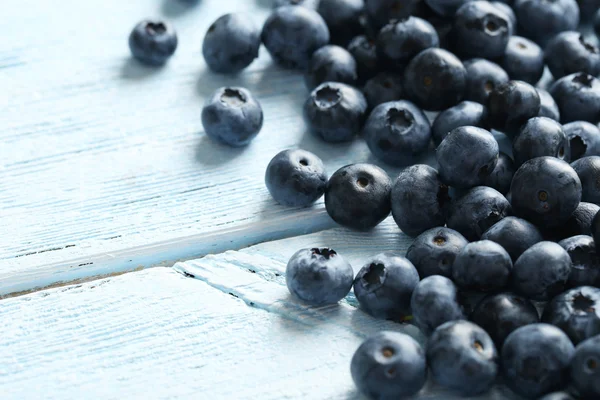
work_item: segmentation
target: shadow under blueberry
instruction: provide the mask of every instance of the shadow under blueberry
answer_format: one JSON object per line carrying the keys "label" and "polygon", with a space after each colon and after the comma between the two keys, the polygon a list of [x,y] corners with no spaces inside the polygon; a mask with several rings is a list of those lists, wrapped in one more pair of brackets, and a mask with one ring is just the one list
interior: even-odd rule
{"label": "shadow under blueberry", "polygon": [[198,5],[202,0],[163,0],[161,12],[168,17],[177,17],[182,15],[189,11],[194,7]]}
{"label": "shadow under blueberry", "polygon": [[195,160],[199,163],[205,165],[217,166],[226,164],[243,153],[247,149],[245,148],[252,145],[252,144],[242,147],[232,147],[212,139],[202,132],[199,142],[195,149]]}
{"label": "shadow under blueberry", "polygon": [[164,66],[148,66],[144,64],[132,57],[127,57],[124,61],[121,67],[119,75],[120,75],[120,78],[127,80],[141,80],[146,79],[159,74],[164,70]]}

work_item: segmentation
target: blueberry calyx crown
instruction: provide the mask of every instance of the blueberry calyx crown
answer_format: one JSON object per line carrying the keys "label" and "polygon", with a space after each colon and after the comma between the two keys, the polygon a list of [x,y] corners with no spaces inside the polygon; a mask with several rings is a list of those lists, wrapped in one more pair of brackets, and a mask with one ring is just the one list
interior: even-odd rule
{"label": "blueberry calyx crown", "polygon": [[154,22],[148,22],[145,27],[146,32],[150,35],[153,36],[164,34],[167,30],[166,26],[161,22],[156,23]]}
{"label": "blueberry calyx crown", "polygon": [[579,41],[585,48],[588,51],[595,54],[598,53],[598,48],[592,44],[585,40],[584,36],[583,35],[579,35]]}
{"label": "blueberry calyx crown", "polygon": [[314,255],[320,255],[327,259],[329,259],[334,256],[338,254],[335,250],[328,248],[312,248],[310,252]]}
{"label": "blueberry calyx crown", "polygon": [[342,96],[340,91],[337,89],[329,86],[325,86],[321,88],[316,92],[315,101],[316,105],[320,108],[329,108],[334,106],[340,102]]}
{"label": "blueberry calyx crown", "polygon": [[246,99],[244,95],[238,90],[230,88],[225,88],[220,98],[221,102],[229,106],[236,107],[240,107],[246,103]]}
{"label": "blueberry calyx crown", "polygon": [[582,311],[588,313],[590,313],[595,312],[594,303],[595,305],[594,301],[581,293],[579,293],[573,298],[572,302],[574,310]]}
{"label": "blueberry calyx crown", "polygon": [[368,272],[363,276],[363,280],[368,284],[381,284],[385,269],[385,265],[381,263],[371,263],[368,268]]}
{"label": "blueberry calyx crown", "polygon": [[580,84],[587,87],[592,87],[592,83],[594,79],[595,78],[591,75],[587,74],[583,72],[579,72],[581,73],[577,73],[575,77],[573,77],[572,81]]}

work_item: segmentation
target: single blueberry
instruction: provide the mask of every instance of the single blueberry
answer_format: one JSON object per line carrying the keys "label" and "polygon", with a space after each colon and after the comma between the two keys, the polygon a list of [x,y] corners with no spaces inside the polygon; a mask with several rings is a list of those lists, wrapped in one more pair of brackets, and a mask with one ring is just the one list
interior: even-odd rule
{"label": "single blueberry", "polygon": [[490,94],[488,101],[489,118],[492,127],[503,132],[512,138],[518,133],[519,128],[531,118],[535,117],[539,114],[541,101],[538,93],[536,89],[528,83],[521,81],[510,81],[494,88]]}
{"label": "single blueberry", "polygon": [[572,288],[582,286],[594,286],[600,277],[600,256],[596,251],[595,243],[592,237],[587,235],[576,235],[562,240],[558,243],[568,252],[572,262],[572,267],[567,286]]}
{"label": "single blueberry", "polygon": [[300,300],[310,305],[319,306],[337,303],[348,294],[352,286],[354,276],[352,267],[343,257],[333,250],[328,248],[299,249],[289,260],[286,269],[286,284],[291,294]]}
{"label": "single blueberry", "polygon": [[375,40],[370,38],[365,35],[359,35],[353,39],[348,45],[347,49],[353,56],[357,64],[357,67],[359,82],[364,82],[377,75],[380,69]]}
{"label": "single blueberry", "polygon": [[409,101],[401,100],[378,105],[371,113],[365,124],[363,131],[366,142],[373,155],[390,165],[403,166],[412,164],[427,150],[431,137],[431,130],[429,121],[423,111]]}
{"label": "single blueberry", "polygon": [[163,21],[143,20],[136,25],[129,36],[129,47],[132,55],[142,63],[153,66],[159,66],[164,64],[174,53],[177,47],[178,41],[177,35],[173,27],[169,24]]}
{"label": "single blueberry", "polygon": [[309,64],[313,52],[329,42],[330,36],[328,28],[322,17],[315,11],[307,7],[287,6],[282,6],[275,9],[263,25],[261,36],[262,41],[275,62],[283,67],[293,69],[305,69]]}
{"label": "single blueberry", "polygon": [[512,332],[505,340],[501,353],[501,361],[502,371],[508,386],[519,395],[529,398],[534,398],[563,388],[568,383],[569,369],[569,364],[574,353],[574,346],[566,335],[559,329],[549,324],[537,323],[521,327]]}
{"label": "single blueberry", "polygon": [[413,315],[413,322],[424,334],[429,335],[439,326],[449,321],[460,320],[466,319],[462,307],[459,303],[457,288],[451,280],[445,277],[438,275],[432,275],[421,280],[414,290],[411,299],[411,308]]}
{"label": "single blueberry", "polygon": [[528,120],[520,129],[518,135],[513,142],[513,157],[517,168],[527,161],[538,157],[549,156],[568,160],[570,153],[570,146],[561,124],[552,119],[544,117],[535,117]]}
{"label": "single blueberry", "polygon": [[276,8],[284,6],[301,6],[310,8],[314,10],[318,7],[319,0],[274,0],[273,8]]}
{"label": "single blueberry", "polygon": [[506,71],[496,63],[480,58],[475,58],[464,62],[467,74],[467,81],[465,95],[465,99],[487,105],[490,93],[499,85],[509,82],[509,77]]}
{"label": "single blueberry", "polygon": [[439,275],[450,278],[452,266],[457,255],[469,242],[461,234],[454,230],[443,227],[437,227],[424,232],[415,239],[407,251],[406,256],[413,264],[416,268],[421,278],[425,278],[434,275]]}
{"label": "single blueberry", "polygon": [[362,32],[361,18],[364,8],[364,0],[327,0],[320,1],[317,10],[327,24],[331,35],[331,42],[345,46],[354,37]]}
{"label": "single blueberry", "polygon": [[600,156],[600,130],[597,126],[585,121],[576,121],[564,125],[563,129],[569,141],[570,147],[570,161],[572,162],[581,158],[591,156]]}
{"label": "single blueberry", "polygon": [[577,174],[581,182],[582,190],[582,194],[581,201],[588,202],[596,204],[600,204],[600,156],[589,156],[578,159],[571,164],[572,167]]}
{"label": "single blueberry", "polygon": [[375,26],[377,30],[378,30],[385,25],[391,20],[395,20],[407,18],[415,11],[419,2],[418,0],[365,0],[365,9],[370,20]]}
{"label": "single blueberry", "polygon": [[495,224],[482,234],[481,239],[494,241],[502,246],[509,254],[514,263],[523,252],[535,244],[543,241],[543,236],[536,226],[529,222],[523,219],[515,217],[506,217]]}
{"label": "single blueberry", "polygon": [[457,104],[462,100],[466,87],[467,72],[461,61],[453,54],[445,50],[437,48],[430,48],[421,52],[411,60],[404,72],[404,87],[407,97],[426,110],[439,111]]}
{"label": "single blueberry", "polygon": [[529,300],[511,293],[501,293],[487,296],[479,302],[470,316],[470,320],[477,324],[487,332],[495,343],[496,348],[501,349],[507,336],[517,329],[523,326],[540,322],[537,309]]}
{"label": "single blueberry", "polygon": [[402,81],[401,76],[390,72],[382,72],[367,81],[363,88],[363,92],[367,101],[369,108],[372,109],[383,103],[395,101],[402,99],[403,95]]}
{"label": "single blueberry", "polygon": [[510,256],[504,248],[495,242],[487,240],[482,240],[467,244],[455,258],[452,268],[452,274],[453,280],[458,287],[465,290],[473,290],[486,292],[502,290],[508,282],[513,265]]}
{"label": "single blueberry", "polygon": [[223,87],[216,90],[212,96],[208,98],[203,108],[201,117],[203,126],[206,134],[213,139],[220,141],[231,146],[237,147],[246,145],[260,132],[263,122],[263,112],[260,104],[255,98],[249,90],[239,87]]}
{"label": "single blueberry", "polygon": [[470,396],[483,393],[491,388],[496,378],[499,369],[497,363],[498,354],[495,345],[487,332],[480,327],[469,321],[460,320],[448,322],[438,327],[427,341],[426,355],[427,363],[430,369],[433,380],[443,387],[449,388],[463,396]]}
{"label": "single blueberry", "polygon": [[507,155],[505,153],[499,152],[499,156],[498,161],[494,169],[490,175],[483,180],[483,185],[493,188],[505,195],[509,192],[512,179],[516,170],[513,160]]}
{"label": "single blueberry", "polygon": [[581,200],[582,190],[581,182],[577,174],[568,163],[553,157],[538,157],[524,163],[515,173],[511,186],[511,202],[515,215],[526,219],[543,228],[550,228],[559,226],[568,220],[577,207]]}
{"label": "single blueberry", "polygon": [[448,194],[448,187],[439,178],[438,171],[428,165],[418,164],[408,167],[401,171],[392,188],[391,197],[392,215],[399,228],[406,234],[413,237],[417,236],[429,229],[445,225],[450,198]]}
{"label": "single blueberry", "polygon": [[570,375],[572,384],[577,390],[582,399],[587,399],[591,400],[600,398],[600,334],[578,344],[571,361]]}
{"label": "single blueberry", "polygon": [[591,236],[591,228],[593,219],[600,208],[599,206],[593,203],[583,202],[583,200],[562,227],[557,227],[555,231],[559,231],[563,234],[556,236],[562,239],[572,236],[583,235]]}
{"label": "single blueberry", "polygon": [[459,8],[464,4],[472,0],[425,0],[425,2],[434,12],[443,17],[448,17],[450,18],[454,16]]}
{"label": "single blueberry", "polygon": [[435,145],[438,146],[449,133],[456,128],[466,126],[473,126],[485,129],[489,129],[487,108],[483,105],[479,103],[471,101],[463,101],[441,112],[437,115],[432,125],[432,135]]}
{"label": "single blueberry", "polygon": [[411,295],[419,281],[419,274],[411,262],[405,258],[392,252],[385,252],[370,258],[358,273],[354,281],[354,292],[362,310],[377,318],[401,321],[411,315],[410,306]]}
{"label": "single blueberry", "polygon": [[573,31],[566,31],[557,35],[549,42],[545,48],[545,60],[548,67],[554,78],[557,79],[573,73],[582,72],[595,76],[600,73],[600,53],[598,47],[586,40],[581,32]]}
{"label": "single blueberry", "polygon": [[360,230],[367,230],[373,228],[389,215],[391,206],[390,204],[391,182],[386,172],[377,166],[369,164],[351,164],[338,169],[330,178],[325,193],[325,203],[327,212],[332,219],[341,225]]}
{"label": "single blueberry", "polygon": [[543,396],[538,399],[539,400],[575,400],[569,393],[562,391],[558,392],[553,392]]}
{"label": "single blueberry", "polygon": [[553,37],[557,34],[564,31],[575,30],[579,23],[579,8],[575,0],[516,0],[514,6],[514,10],[518,20],[518,27],[519,33],[543,46]]}
{"label": "single blueberry", "polygon": [[531,299],[540,301],[549,300],[563,291],[570,274],[572,263],[569,255],[566,250],[556,243],[547,241],[543,241],[533,245],[522,254],[514,264],[512,275],[512,286],[517,293]]}
{"label": "single blueberry", "polygon": [[352,140],[360,130],[364,121],[367,109],[367,102],[363,95],[358,89],[342,83],[332,82],[325,82],[313,90],[304,104],[304,120],[313,134],[328,142],[340,142]]}
{"label": "single blueberry", "polygon": [[425,353],[421,347],[412,337],[398,332],[388,331],[381,331],[367,338],[354,353],[351,362],[351,375],[358,390],[373,399],[384,399],[408,396],[418,393],[425,383],[427,376]]}
{"label": "single blueberry", "polygon": [[550,118],[556,121],[560,121],[560,112],[558,106],[555,101],[551,94],[547,91],[536,87],[536,89],[540,98],[540,110],[537,116]]}
{"label": "single blueberry", "polygon": [[246,14],[238,13],[231,13],[219,17],[209,28],[204,38],[202,49],[204,59],[211,70],[218,73],[238,73],[250,65],[258,56],[261,43],[260,32],[258,28]]}
{"label": "single blueberry", "polygon": [[265,176],[265,183],[271,195],[278,203],[289,206],[309,206],[322,196],[324,193],[327,182],[327,176],[321,159],[312,153],[301,149],[294,150],[285,150],[280,152],[272,159],[268,165]]}
{"label": "single blueberry", "polygon": [[512,80],[519,80],[534,85],[540,80],[543,74],[545,65],[544,62],[544,52],[536,43],[520,36],[512,36],[509,40],[504,53],[501,58],[500,63]]}
{"label": "single blueberry", "polygon": [[499,146],[492,134],[487,130],[471,126],[464,126],[453,129],[437,147],[436,154],[441,179],[450,186],[464,189],[484,184],[484,180],[490,175],[496,166],[499,155]]}
{"label": "single blueberry", "polygon": [[576,73],[564,77],[554,82],[549,91],[556,102],[560,111],[561,119],[562,124],[578,120],[596,123],[600,120],[600,80],[592,76],[585,73]]}
{"label": "single blueberry", "polygon": [[306,87],[311,90],[325,82],[337,82],[355,85],[358,79],[357,64],[353,57],[347,50],[342,47],[334,45],[326,45],[315,51],[312,56],[308,67],[304,75],[304,79]]}

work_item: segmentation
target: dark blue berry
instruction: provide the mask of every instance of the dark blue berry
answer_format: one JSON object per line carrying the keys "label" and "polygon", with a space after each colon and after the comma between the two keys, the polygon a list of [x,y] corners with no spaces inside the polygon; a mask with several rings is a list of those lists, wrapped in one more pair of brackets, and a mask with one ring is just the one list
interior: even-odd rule
{"label": "dark blue berry", "polygon": [[284,150],[277,154],[270,162],[267,168],[265,176],[265,183],[271,195],[278,203],[289,206],[307,206],[312,204],[324,194],[325,189],[327,182],[327,176],[321,159],[312,153],[304,150],[297,149],[295,150]]}
{"label": "dark blue berry", "polygon": [[429,335],[439,326],[449,321],[466,319],[462,307],[459,303],[457,288],[451,280],[445,277],[438,275],[432,275],[421,280],[413,292],[411,300],[411,307],[413,314],[413,322],[424,334]]}
{"label": "dark blue berry", "polygon": [[543,46],[553,37],[557,34],[564,31],[575,30],[579,23],[579,9],[575,0],[515,0],[514,8],[518,21],[518,29],[520,34],[534,41]]}
{"label": "dark blue berry", "polygon": [[178,41],[177,34],[172,26],[162,21],[144,20],[137,24],[134,28],[129,37],[129,47],[133,56],[141,62],[148,65],[159,66],[165,63],[174,53],[177,47]]}
{"label": "dark blue berry", "polygon": [[[593,19],[593,24],[594,30],[597,36],[600,36],[600,9],[597,9],[595,12]],[[596,5],[594,6],[599,8],[600,4]],[[589,2],[596,1],[598,0],[589,0]]]}
{"label": "dark blue berry", "polygon": [[569,155],[569,142],[564,132],[561,124],[552,119],[544,117],[535,117],[530,119],[520,128],[518,136],[513,140],[513,155],[516,168],[520,167],[523,163],[536,157],[549,156],[561,159],[568,159]]}
{"label": "dark blue berry", "polygon": [[389,215],[391,206],[390,204],[391,182],[387,173],[377,166],[369,164],[351,164],[338,169],[330,178],[325,193],[325,203],[327,212],[332,219],[341,225],[360,230],[367,230],[373,228]]}
{"label": "dark blue berry", "polygon": [[385,252],[370,258],[358,273],[354,281],[354,293],[362,309],[376,318],[400,321],[411,315],[410,306],[411,295],[419,281],[419,274],[411,262],[405,258],[393,252]]}
{"label": "dark blue berry", "polygon": [[516,168],[512,159],[504,153],[499,152],[499,157],[495,167],[491,174],[484,179],[483,185],[493,188],[505,195],[509,192],[512,179],[516,170]]}
{"label": "dark blue berry", "polygon": [[439,275],[451,278],[451,269],[456,256],[468,242],[461,234],[454,230],[443,227],[437,227],[424,232],[415,239],[407,251],[406,256],[413,264],[416,268],[421,278],[425,278],[434,275]]}
{"label": "dark blue berry", "polygon": [[471,0],[425,0],[425,2],[434,12],[443,17],[453,17],[461,6]]}
{"label": "dark blue berry", "polygon": [[385,25],[391,20],[394,20],[406,18],[413,14],[416,9],[419,2],[418,0],[365,0],[365,9],[370,20],[377,29],[378,30]]}
{"label": "dark blue berry", "polygon": [[485,129],[489,128],[487,107],[479,103],[471,101],[463,101],[454,106],[449,108],[439,113],[432,124],[432,137],[437,147],[449,133],[456,128],[466,126],[473,126]]}
{"label": "dark blue berry", "polygon": [[561,229],[559,226],[556,230],[560,230],[563,234],[560,238],[565,238],[578,235],[586,235],[591,236],[591,227],[592,221],[596,214],[600,209],[599,205],[581,201],[577,208]]}
{"label": "dark blue berry", "polygon": [[508,386],[519,395],[529,398],[534,398],[563,388],[568,382],[569,364],[574,353],[574,346],[566,335],[559,329],[551,325],[540,323],[523,326],[515,330],[506,338],[501,353],[501,361],[502,371]]}
{"label": "dark blue berry", "polygon": [[443,387],[449,388],[463,396],[470,396],[483,393],[490,389],[496,378],[498,371],[497,359],[498,355],[494,343],[486,331],[469,321],[450,321],[438,327],[428,340],[426,352],[427,363],[430,369],[433,380]]}
{"label": "dark blue berry", "polygon": [[572,262],[572,267],[567,285],[568,287],[593,286],[597,282],[600,277],[600,257],[596,251],[595,243],[592,237],[587,235],[577,235],[562,240],[558,243],[568,252]]}
{"label": "dark blue berry", "polygon": [[578,344],[571,361],[570,375],[572,384],[576,389],[582,399],[587,399],[591,400],[600,398],[600,335],[588,339]]}
{"label": "dark blue berry", "polygon": [[596,123],[600,120],[600,81],[594,77],[585,73],[575,73],[559,79],[551,86],[549,91],[556,102],[560,111],[561,119],[562,124],[578,120]]}
{"label": "dark blue berry", "polygon": [[538,116],[550,118],[556,121],[560,121],[560,114],[558,106],[552,96],[548,91],[538,88],[537,87],[537,91],[540,98],[540,110]]}
{"label": "dark blue berry", "polygon": [[517,260],[520,255],[526,250],[537,243],[543,241],[543,236],[536,226],[529,222],[523,219],[515,217],[506,217],[495,224],[482,234],[482,240],[491,240],[501,245],[509,254],[513,262]]}
{"label": "dark blue berry", "polygon": [[364,86],[363,91],[364,94],[370,109],[374,108],[380,104],[388,102],[400,100],[403,96],[402,80],[400,76],[394,73],[387,72],[383,72],[368,80]]}
{"label": "dark blue berry", "polygon": [[412,164],[427,150],[431,137],[431,130],[429,121],[423,111],[409,101],[401,100],[378,105],[371,113],[365,124],[363,131],[368,147],[376,157],[389,164],[399,166],[404,166]]}
{"label": "dark blue berry", "polygon": [[247,89],[239,87],[223,87],[216,90],[214,94],[207,100],[202,111],[202,123],[206,134],[213,139],[218,140],[231,146],[242,146],[246,145],[258,134],[262,127],[263,121],[263,112],[260,104]]}
{"label": "dark blue berry", "polygon": [[347,49],[353,56],[357,64],[358,77],[360,82],[364,82],[375,76],[380,70],[375,40],[363,35],[361,35],[354,38],[348,45]]}
{"label": "dark blue berry", "polygon": [[570,164],[577,174],[581,182],[582,190],[582,194],[581,201],[597,204],[600,204],[600,156],[587,156],[579,159]]}
{"label": "dark blue berry", "polygon": [[600,130],[597,126],[585,121],[576,121],[564,125],[563,129],[570,143],[570,160],[572,162],[581,158],[591,156],[600,156]]}
{"label": "dark blue berry", "polygon": [[487,105],[488,99],[491,92],[498,86],[509,81],[509,77],[505,70],[496,63],[480,58],[475,58],[464,62],[467,74],[467,82],[465,94],[465,99]]}
{"label": "dark blue berry", "polygon": [[388,331],[381,331],[365,340],[360,346],[352,357],[350,370],[354,382],[359,391],[373,399],[388,399],[392,398],[410,396],[418,392],[424,386],[427,376],[425,353],[421,347],[412,337],[398,332]]}
{"label": "dark blue berry", "polygon": [[513,266],[510,256],[504,248],[495,242],[487,240],[482,240],[467,244],[455,258],[452,268],[452,277],[457,286],[465,290],[474,290],[486,292],[501,290],[506,286]]}
{"label": "dark blue berry", "polygon": [[502,56],[500,63],[512,80],[519,80],[534,85],[540,80],[543,74],[545,65],[544,62],[544,52],[536,43],[520,36],[512,36],[509,40],[504,53]]}
{"label": "dark blue berry", "polygon": [[327,142],[340,142],[352,140],[362,127],[367,109],[367,102],[363,95],[358,89],[342,83],[332,82],[325,82],[313,90],[304,105],[304,119],[311,132]]}
{"label": "dark blue berry", "polygon": [[539,113],[541,104],[539,95],[536,89],[528,83],[521,81],[510,81],[494,88],[490,94],[488,103],[489,119],[492,127],[505,133],[510,137],[514,137],[518,132],[519,128],[531,118],[536,117]]}
{"label": "dark blue berry", "polygon": [[510,21],[513,35],[515,31],[517,26],[517,19],[513,9],[508,3],[512,3],[512,1],[503,0],[501,1],[491,1],[490,3],[499,9],[507,16],[509,21]]}
{"label": "dark blue berry", "polygon": [[331,35],[331,42],[345,46],[351,39],[362,32],[361,18],[364,8],[364,0],[327,0],[320,1],[317,10],[327,24]]}
{"label": "dark blue berry", "polygon": [[597,47],[585,39],[582,33],[575,31],[567,31],[557,35],[549,42],[545,48],[545,60],[548,67],[554,78],[558,79],[564,76],[579,72],[583,72],[595,76],[600,73],[600,53]]}
{"label": "dark blue berry", "polygon": [[351,85],[355,85],[358,78],[357,67],[356,62],[351,54],[347,50],[342,47],[334,45],[328,45],[322,47],[313,53],[310,63],[305,73],[304,78],[306,86],[310,91],[319,85],[325,82],[339,82]]}

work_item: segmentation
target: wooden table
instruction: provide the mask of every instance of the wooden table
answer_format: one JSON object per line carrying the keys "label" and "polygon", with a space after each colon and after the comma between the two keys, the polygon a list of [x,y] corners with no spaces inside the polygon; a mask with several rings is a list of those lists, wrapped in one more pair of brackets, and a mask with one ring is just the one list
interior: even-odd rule
{"label": "wooden table", "polygon": [[[352,294],[338,306],[313,309],[290,300],[282,274],[288,257],[302,246],[331,246],[349,259],[357,272],[366,258],[387,249],[404,252],[410,243],[390,218],[370,233],[358,233],[336,227],[326,214],[322,202],[308,209],[292,209],[276,205],[263,185],[264,170],[272,156],[283,149],[301,147],[322,157],[330,173],[350,162],[375,162],[362,141],[332,146],[307,135],[300,111],[307,94],[301,75],[275,67],[265,52],[240,76],[218,76],[207,71],[200,52],[203,35],[212,21],[226,12],[245,12],[260,25],[271,10],[269,0],[200,0],[195,6],[176,0],[9,0],[0,14],[4,40],[0,44],[0,220],[0,296],[7,297],[0,302],[0,398],[5,399],[358,399],[348,371],[352,352],[367,335],[382,329],[404,331],[423,341],[415,327],[374,320],[357,309]],[[204,135],[199,115],[206,96],[224,84],[247,86],[261,102],[266,116],[263,131],[246,149],[233,149],[214,143]],[[179,33],[179,48],[169,64],[159,70],[142,66],[131,59],[126,40],[134,24],[146,17],[167,18]],[[429,384],[416,399],[451,399],[455,398]],[[504,399],[507,395],[499,388],[481,398]],[[392,176],[398,171],[385,167]]]}

